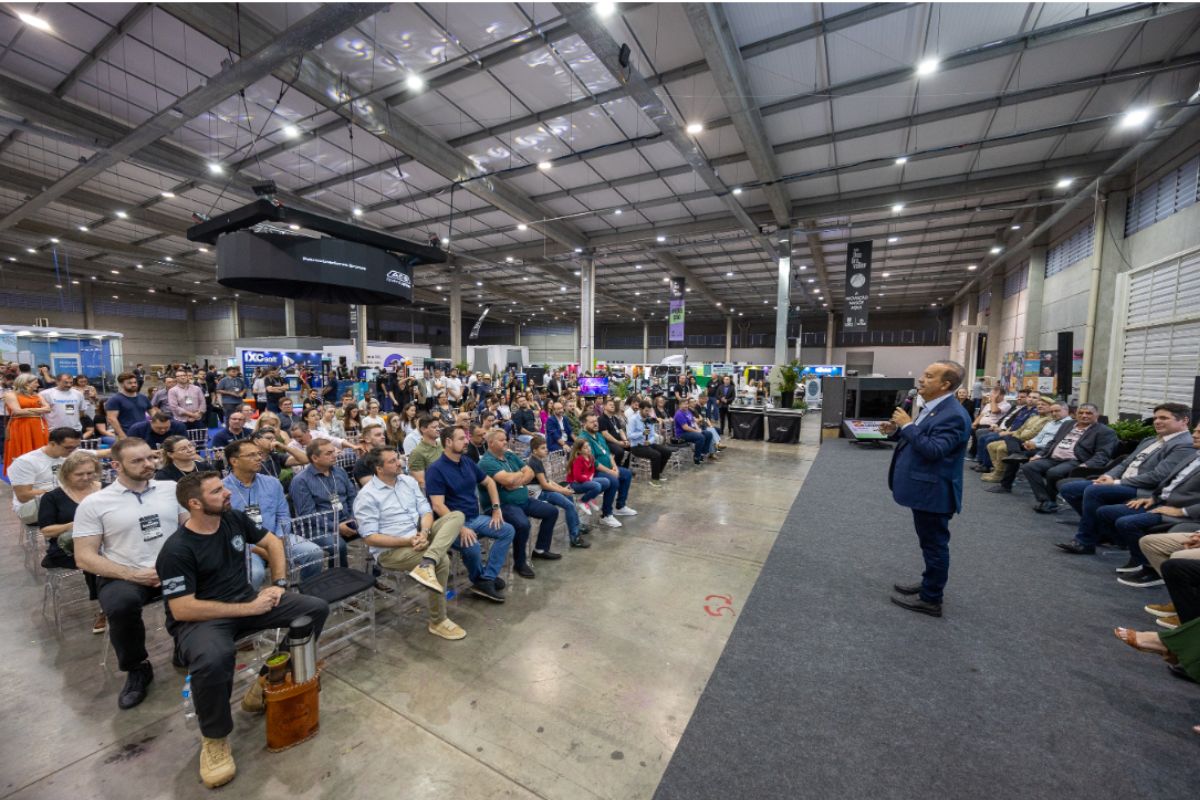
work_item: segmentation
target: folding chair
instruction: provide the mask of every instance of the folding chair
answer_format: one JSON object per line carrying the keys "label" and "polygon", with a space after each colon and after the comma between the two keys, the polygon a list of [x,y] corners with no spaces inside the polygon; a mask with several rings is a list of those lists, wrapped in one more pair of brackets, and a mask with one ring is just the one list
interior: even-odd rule
{"label": "folding chair", "polygon": [[[300,593],[323,599],[330,605],[330,614],[320,640],[321,655],[326,655],[337,650],[357,637],[368,633],[372,652],[377,648],[375,616],[375,582],[369,558],[363,569],[336,566],[338,530],[336,512],[331,510],[294,518],[291,523],[294,536],[322,547],[322,556],[306,559],[295,552],[286,539],[284,543],[288,556],[289,581]],[[319,573],[303,579],[300,572],[306,568],[319,568]]]}
{"label": "folding chair", "polygon": [[194,445],[197,451],[200,452],[205,451],[209,436],[207,428],[201,429],[187,429],[187,437]]}
{"label": "folding chair", "polygon": [[631,455],[630,462],[630,468],[634,475],[635,479],[649,481],[652,476],[652,464],[649,459],[641,457],[635,455]]}

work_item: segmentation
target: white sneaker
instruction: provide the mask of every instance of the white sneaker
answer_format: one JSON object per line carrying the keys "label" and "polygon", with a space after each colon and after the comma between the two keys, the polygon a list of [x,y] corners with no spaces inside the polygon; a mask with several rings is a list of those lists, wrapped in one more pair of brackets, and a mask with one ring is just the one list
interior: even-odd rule
{"label": "white sneaker", "polygon": [[594,498],[589,504],[592,510],[598,513],[602,512],[602,504],[600,498]]}
{"label": "white sneaker", "polygon": [[614,516],[610,515],[601,518],[600,523],[608,527],[617,528],[622,527],[622,523],[620,521],[616,520]]}
{"label": "white sneaker", "polygon": [[617,516],[633,516],[637,515],[637,511],[630,507],[627,506],[615,509],[614,514]]}
{"label": "white sneaker", "polygon": [[592,514],[592,510],[590,506],[586,503],[580,502],[576,502],[577,511],[581,514],[589,516]]}

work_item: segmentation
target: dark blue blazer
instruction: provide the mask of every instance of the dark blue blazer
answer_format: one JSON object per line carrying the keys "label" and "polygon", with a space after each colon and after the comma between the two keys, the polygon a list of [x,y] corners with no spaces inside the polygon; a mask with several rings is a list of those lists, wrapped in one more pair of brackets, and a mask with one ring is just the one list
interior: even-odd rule
{"label": "dark blue blazer", "polygon": [[559,439],[565,435],[568,445],[572,445],[574,441],[573,433],[568,419],[564,416],[562,420],[562,424],[561,429],[557,417],[549,416],[546,422],[546,437],[548,450],[552,452],[563,448],[559,443]]}
{"label": "dark blue blazer", "polygon": [[889,472],[888,485],[897,504],[916,510],[952,515],[961,511],[962,486],[964,461],[971,428],[971,419],[961,404],[952,396],[940,402],[918,425],[910,425],[894,433],[890,438],[898,442],[893,454]]}

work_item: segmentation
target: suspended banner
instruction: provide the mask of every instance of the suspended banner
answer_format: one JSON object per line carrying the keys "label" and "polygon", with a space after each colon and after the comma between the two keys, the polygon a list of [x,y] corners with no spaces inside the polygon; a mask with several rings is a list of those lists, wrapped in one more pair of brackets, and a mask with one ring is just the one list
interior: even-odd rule
{"label": "suspended banner", "polygon": [[474,340],[478,338],[484,320],[490,311],[491,306],[489,303],[484,309],[469,333],[468,340]]}
{"label": "suspended banner", "polygon": [[670,277],[669,310],[669,343],[683,343],[685,339],[685,302],[686,282],[685,277]]}
{"label": "suspended banner", "polygon": [[846,305],[843,329],[848,331],[855,330],[866,330],[868,326],[868,308],[870,289],[871,265],[873,243],[869,241],[849,242],[847,249],[847,258],[845,288]]}

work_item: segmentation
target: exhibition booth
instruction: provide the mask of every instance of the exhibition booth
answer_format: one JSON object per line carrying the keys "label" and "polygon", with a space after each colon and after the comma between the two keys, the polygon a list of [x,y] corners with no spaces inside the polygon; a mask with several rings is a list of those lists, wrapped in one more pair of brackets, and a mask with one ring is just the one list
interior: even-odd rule
{"label": "exhibition booth", "polygon": [[85,374],[89,379],[101,382],[106,378],[111,379],[123,369],[123,334],[117,332],[55,327],[22,326],[0,328],[0,361],[13,361],[32,365],[47,364],[53,374],[66,373],[73,375]]}

